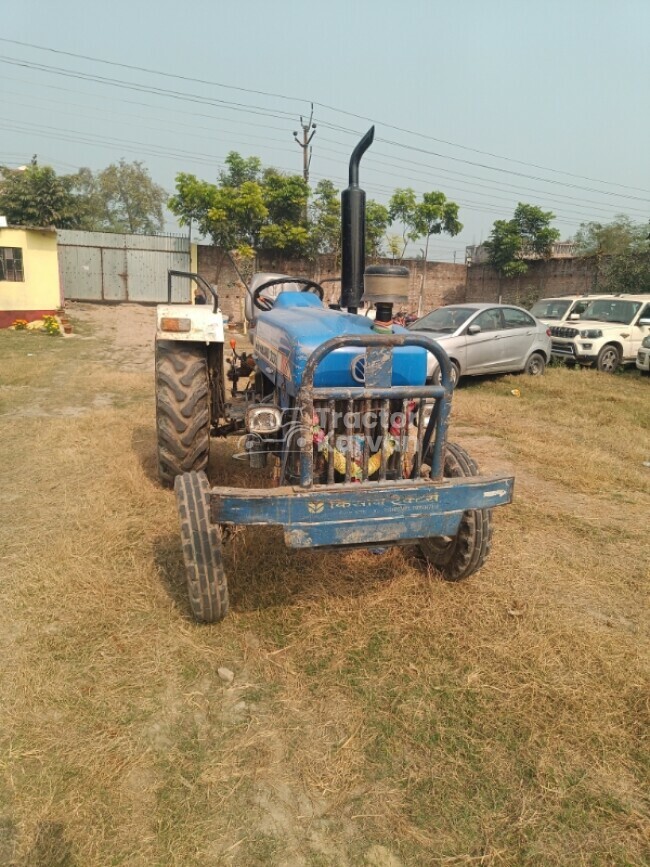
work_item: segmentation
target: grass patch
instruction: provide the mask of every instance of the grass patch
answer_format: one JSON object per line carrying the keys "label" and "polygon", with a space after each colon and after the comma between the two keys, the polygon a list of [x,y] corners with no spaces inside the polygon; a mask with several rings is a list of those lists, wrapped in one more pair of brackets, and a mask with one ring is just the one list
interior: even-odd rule
{"label": "grass patch", "polygon": [[[633,376],[613,377],[552,367],[542,379],[511,377],[472,383],[455,394],[452,433],[488,469],[515,468],[516,502],[495,515],[494,549],[481,574],[460,585],[445,584],[403,548],[384,553],[288,551],[276,529],[237,532],[226,551],[233,612],[220,627],[199,628],[189,619],[173,495],[156,485],[151,377],[113,361],[99,312],[89,340],[0,333],[0,628],[2,727],[0,731],[0,865],[136,865],[327,865],[473,863],[488,865],[641,865],[648,862],[648,580],[650,545],[643,516],[649,511],[647,383]],[[231,458],[234,446],[219,443],[211,463],[213,479],[268,485]],[[216,674],[221,665],[236,673],[227,687]]]}

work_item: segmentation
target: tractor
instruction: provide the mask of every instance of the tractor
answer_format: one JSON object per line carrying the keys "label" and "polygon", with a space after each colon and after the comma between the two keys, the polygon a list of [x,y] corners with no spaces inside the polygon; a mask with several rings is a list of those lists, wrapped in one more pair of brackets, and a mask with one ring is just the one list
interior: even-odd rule
{"label": "tractor", "polygon": [[[256,274],[247,288],[245,311],[252,350],[225,355],[223,320],[215,288],[193,273],[211,304],[161,305],[157,311],[156,356],[156,395],[158,462],[161,483],[175,489],[190,605],[195,620],[205,623],[219,622],[228,612],[228,590],[223,553],[227,529],[237,525],[282,526],[286,545],[296,548],[375,548],[396,545],[417,546],[421,556],[447,579],[455,582],[478,571],[487,557],[491,541],[491,508],[512,502],[513,477],[480,475],[476,464],[462,447],[446,442],[453,390],[449,358],[438,342],[393,323],[393,307],[408,303],[409,271],[402,266],[365,266],[365,192],[359,187],[359,164],[375,135],[373,126],[355,147],[349,162],[349,185],[341,195],[342,229],[341,294],[337,304],[325,305],[323,286],[310,279],[279,274]],[[243,447],[240,452],[253,470],[273,465],[276,486],[255,488],[213,486],[205,476],[213,437],[239,436]],[[427,353],[434,354],[441,371],[437,384],[427,384]],[[375,307],[375,318],[358,314],[362,305]]]}

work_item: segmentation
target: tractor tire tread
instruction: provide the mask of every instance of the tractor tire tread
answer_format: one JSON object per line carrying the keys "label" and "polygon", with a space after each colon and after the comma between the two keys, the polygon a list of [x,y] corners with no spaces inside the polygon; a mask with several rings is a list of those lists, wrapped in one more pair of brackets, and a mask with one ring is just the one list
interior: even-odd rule
{"label": "tractor tire tread", "polygon": [[164,486],[173,487],[175,477],[185,472],[204,470],[208,464],[210,444],[210,403],[208,370],[205,350],[201,347],[183,346],[171,342],[156,344],[156,411],[159,476]]}
{"label": "tractor tire tread", "polygon": [[216,623],[224,618],[229,606],[227,582],[224,570],[222,544],[220,528],[210,522],[209,505],[209,483],[204,472],[191,472],[177,476],[174,484],[180,521],[182,548],[190,606],[194,620],[203,623]]}
{"label": "tractor tire tread", "polygon": [[[449,581],[459,581],[479,570],[490,553],[492,537],[491,510],[468,510],[463,513],[457,534],[454,541],[436,553],[434,544],[427,544],[428,540],[422,540],[420,544],[426,559],[442,572],[444,578]],[[456,444],[447,444],[444,466],[444,478],[477,476],[480,472],[477,464],[463,448]]]}

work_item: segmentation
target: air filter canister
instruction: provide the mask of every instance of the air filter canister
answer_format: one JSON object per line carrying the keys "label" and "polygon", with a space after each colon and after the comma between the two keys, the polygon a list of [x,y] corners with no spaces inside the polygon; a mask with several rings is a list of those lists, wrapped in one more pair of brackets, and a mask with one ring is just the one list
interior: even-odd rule
{"label": "air filter canister", "polygon": [[394,266],[374,265],[366,268],[364,275],[364,290],[363,301],[369,304],[404,304],[408,303],[409,277],[409,270],[403,266]]}

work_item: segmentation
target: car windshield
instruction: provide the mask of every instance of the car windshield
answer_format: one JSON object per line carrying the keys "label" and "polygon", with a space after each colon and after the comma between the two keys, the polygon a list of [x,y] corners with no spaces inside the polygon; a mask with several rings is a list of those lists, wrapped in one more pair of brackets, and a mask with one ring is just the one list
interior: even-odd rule
{"label": "car windshield", "polygon": [[438,333],[452,333],[458,329],[470,316],[476,312],[476,308],[454,307],[442,307],[426,315],[409,326],[410,330],[419,331],[426,331]]}
{"label": "car windshield", "polygon": [[537,301],[533,306],[530,311],[533,316],[541,319],[560,320],[570,307],[571,301],[567,300],[549,299]]}
{"label": "car windshield", "polygon": [[620,300],[621,299],[610,299],[608,300],[595,300],[590,303],[580,316],[582,320],[609,322],[629,325],[641,306],[641,302]]}

